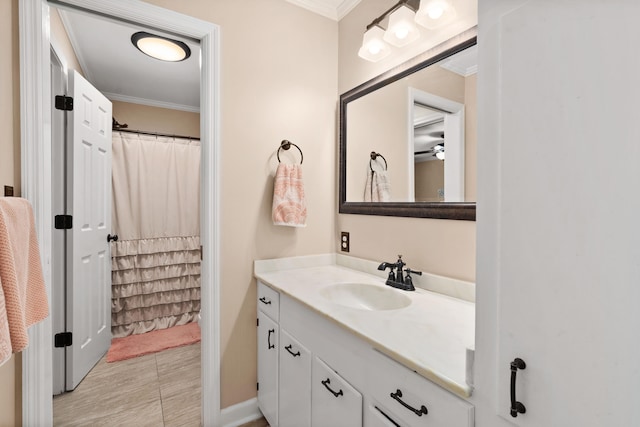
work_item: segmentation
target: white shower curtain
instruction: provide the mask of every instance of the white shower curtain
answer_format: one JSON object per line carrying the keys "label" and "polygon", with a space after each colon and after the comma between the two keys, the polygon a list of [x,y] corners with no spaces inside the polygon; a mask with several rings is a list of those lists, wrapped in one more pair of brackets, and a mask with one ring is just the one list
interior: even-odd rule
{"label": "white shower curtain", "polygon": [[113,131],[113,191],[112,234],[118,234],[118,241],[111,244],[112,266],[112,333],[115,338],[188,323],[197,319],[200,308],[200,201],[200,142],[186,139],[160,137]]}

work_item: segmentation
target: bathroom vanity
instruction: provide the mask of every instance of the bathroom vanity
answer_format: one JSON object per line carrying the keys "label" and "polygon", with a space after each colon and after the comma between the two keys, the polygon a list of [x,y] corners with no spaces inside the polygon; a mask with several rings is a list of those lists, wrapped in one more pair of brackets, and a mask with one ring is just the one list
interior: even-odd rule
{"label": "bathroom vanity", "polygon": [[[474,340],[474,321],[473,284],[426,274],[415,281],[416,292],[401,291],[385,285],[385,274],[376,270],[376,263],[336,254],[261,261],[255,261],[255,275],[258,281],[258,405],[271,426],[415,426],[470,427],[474,425],[474,407],[469,401],[472,392],[471,375]],[[449,290],[462,299],[423,289],[424,287]]]}

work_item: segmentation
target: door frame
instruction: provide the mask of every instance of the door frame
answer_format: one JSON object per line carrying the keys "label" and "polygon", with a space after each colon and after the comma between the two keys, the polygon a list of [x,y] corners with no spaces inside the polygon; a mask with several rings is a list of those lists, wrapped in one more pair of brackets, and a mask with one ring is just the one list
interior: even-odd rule
{"label": "door frame", "polygon": [[[220,28],[214,24],[136,0],[52,0],[51,4],[60,7],[71,7],[167,30],[185,36],[200,40],[201,54],[200,115],[202,149],[201,158],[201,237],[203,248],[203,258],[201,267],[202,345],[202,407],[201,418],[203,425],[220,426],[220,250],[219,227],[220,145],[220,66],[219,62]],[[52,277],[51,255],[52,239],[51,171],[51,108],[49,4],[46,0],[20,0],[19,5],[20,61],[21,167],[22,196],[32,202],[40,245],[46,289],[50,301]],[[52,321],[50,316],[29,329],[30,346],[22,354],[22,421],[24,425],[52,425]]]}

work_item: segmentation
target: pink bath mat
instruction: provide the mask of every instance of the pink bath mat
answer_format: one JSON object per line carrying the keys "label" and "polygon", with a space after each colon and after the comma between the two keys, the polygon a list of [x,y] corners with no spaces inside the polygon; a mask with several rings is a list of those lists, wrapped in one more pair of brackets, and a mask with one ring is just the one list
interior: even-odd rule
{"label": "pink bath mat", "polygon": [[168,349],[193,344],[201,341],[201,336],[200,327],[196,321],[185,325],[176,326],[166,329],[153,331],[147,333],[112,339],[111,346],[107,354],[106,362],[114,362],[129,359],[162,351]]}

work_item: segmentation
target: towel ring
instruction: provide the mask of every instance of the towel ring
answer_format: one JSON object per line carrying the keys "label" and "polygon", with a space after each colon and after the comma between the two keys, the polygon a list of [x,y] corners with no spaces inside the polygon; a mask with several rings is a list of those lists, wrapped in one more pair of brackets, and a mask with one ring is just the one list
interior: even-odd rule
{"label": "towel ring", "polygon": [[377,153],[373,151],[372,151],[370,155],[371,159],[370,160],[370,168],[373,173],[372,163],[371,162],[378,159],[377,158],[377,157],[381,157],[383,159],[384,163],[384,169],[386,172],[387,168],[387,162],[385,158],[382,154]]}
{"label": "towel ring", "polygon": [[299,146],[287,140],[283,140],[280,145],[277,152],[277,158],[279,163],[280,161],[279,152],[281,149],[288,150],[291,148],[291,145],[295,146],[298,150],[299,151],[301,156],[301,160],[300,164],[304,163],[303,162],[303,153]]}

